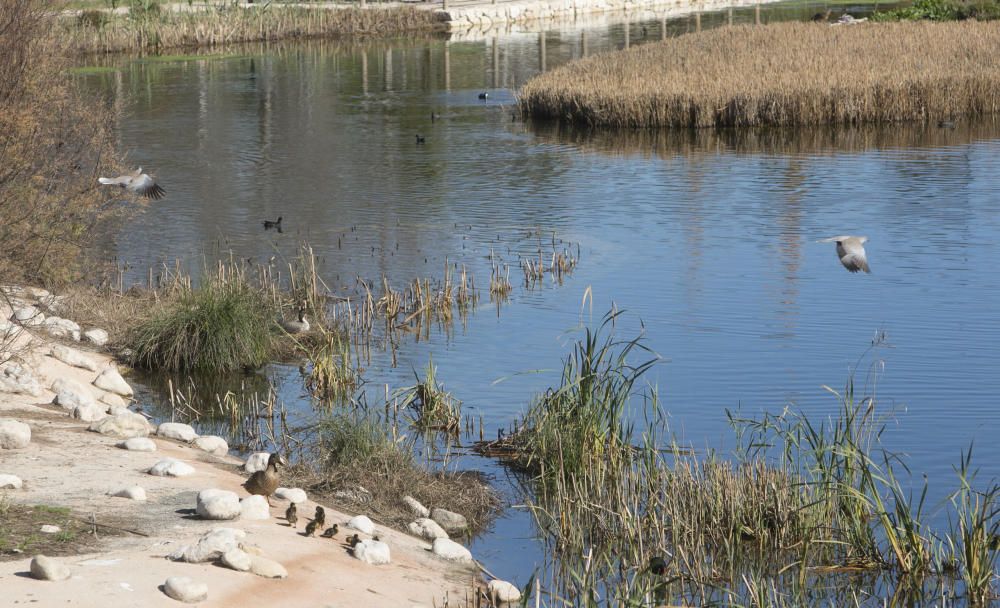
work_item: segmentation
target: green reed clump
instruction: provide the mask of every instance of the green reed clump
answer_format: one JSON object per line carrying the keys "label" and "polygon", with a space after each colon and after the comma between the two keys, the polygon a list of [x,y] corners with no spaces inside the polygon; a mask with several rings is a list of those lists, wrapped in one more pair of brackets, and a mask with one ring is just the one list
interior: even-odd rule
{"label": "green reed clump", "polygon": [[620,127],[746,127],[780,125],[786,126],[940,119],[988,114],[1000,111],[1000,74],[992,61],[1000,41],[1000,23],[967,21],[959,23],[867,23],[848,27],[795,23],[720,28],[577,60],[532,78],[519,92],[520,110],[530,116],[585,124]]}
{"label": "green reed clump", "polygon": [[352,361],[349,341],[340,333],[328,330],[320,326],[316,330],[323,336],[317,345],[311,346],[302,342],[297,342],[312,366],[306,380],[306,385],[313,394],[322,399],[343,399],[354,392],[360,381],[359,374]]}
{"label": "green reed clump", "polygon": [[416,382],[414,386],[403,390],[404,394],[402,401],[408,404],[411,415],[411,420],[414,427],[422,431],[441,431],[453,434],[459,433],[461,421],[461,402],[444,389],[443,385],[436,380],[437,369],[432,359],[428,361],[423,380],[414,372]]}
{"label": "green reed clump", "polygon": [[1000,488],[995,481],[986,491],[977,491],[973,486],[977,474],[971,468],[971,448],[963,455],[958,471],[960,486],[951,498],[957,517],[957,524],[953,524],[948,540],[951,550],[951,561],[960,568],[970,604],[977,606],[990,605],[990,601],[995,598],[993,584],[997,576],[997,562],[1000,555]]}
{"label": "green reed clump", "polygon": [[211,279],[200,286],[185,290],[131,330],[124,340],[130,352],[129,362],[136,367],[164,370],[229,371],[259,367],[268,361],[273,341],[273,309],[264,292],[240,280],[222,281]]}
{"label": "green reed clump", "polygon": [[631,428],[624,420],[637,381],[658,359],[654,356],[636,365],[629,360],[633,354],[651,354],[639,338],[629,341],[616,340],[612,330],[618,312],[607,314],[597,331],[587,328],[583,339],[576,344],[564,363],[560,387],[549,390],[536,401],[525,416],[516,440],[518,447],[517,463],[520,467],[546,476],[557,476],[567,480],[590,473],[596,465],[600,468],[626,466],[631,457]]}

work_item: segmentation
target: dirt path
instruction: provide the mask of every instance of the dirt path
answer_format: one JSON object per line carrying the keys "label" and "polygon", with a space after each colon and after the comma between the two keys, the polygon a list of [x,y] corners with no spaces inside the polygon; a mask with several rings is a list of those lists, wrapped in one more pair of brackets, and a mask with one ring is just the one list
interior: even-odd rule
{"label": "dirt path", "polygon": [[[23,489],[0,490],[0,497],[17,504],[65,506],[87,519],[140,533],[109,533],[99,527],[95,554],[57,557],[72,570],[71,579],[54,582],[29,578],[30,548],[21,559],[0,562],[1,605],[32,604],[43,606],[179,606],[158,588],[171,576],[186,576],[209,585],[208,599],[200,606],[330,606],[441,606],[465,597],[477,575],[473,567],[446,562],[429,553],[429,543],[379,525],[378,534],[391,548],[392,563],[380,566],[366,565],[353,557],[343,541],[348,537],[343,528],[335,540],[301,536],[305,518],[300,515],[299,530],[289,529],[282,517],[288,502],[272,498],[271,519],[260,521],[204,521],[193,516],[198,491],[217,487],[246,497],[240,460],[232,457],[218,457],[181,442],[154,437],[156,452],[135,452],[115,447],[122,440],[86,430],[89,424],[71,418],[62,407],[51,405],[53,394],[47,390],[40,397],[0,393],[0,416],[29,424],[33,436],[27,448],[0,450],[0,474],[15,474],[24,481]],[[287,579],[267,579],[207,563],[197,564],[169,561],[165,556],[217,526],[244,529],[247,542],[287,568]],[[35,338],[24,358],[44,388],[58,378],[70,378],[88,386],[98,397],[103,392],[90,384],[97,373],[69,366],[43,353],[49,349],[44,339]],[[194,466],[195,473],[186,477],[156,477],[145,473],[154,463],[170,456]],[[148,499],[144,502],[108,496],[107,492],[134,484],[146,489]],[[327,522],[346,522],[349,515],[328,509]],[[106,355],[87,352],[103,369],[113,363]],[[300,514],[312,513],[316,503],[299,504]]]}

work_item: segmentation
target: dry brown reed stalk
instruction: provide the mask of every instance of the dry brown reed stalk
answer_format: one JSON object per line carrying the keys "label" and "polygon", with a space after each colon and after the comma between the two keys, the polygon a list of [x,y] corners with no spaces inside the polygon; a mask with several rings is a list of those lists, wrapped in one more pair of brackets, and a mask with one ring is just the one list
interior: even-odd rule
{"label": "dry brown reed stalk", "polygon": [[536,77],[523,86],[519,101],[522,112],[535,117],[556,118],[578,123],[622,127],[722,127],[737,126],[842,124],[928,120],[995,113],[1000,107],[1000,68],[994,58],[1000,41],[1000,22],[919,23],[870,23],[847,27],[794,23],[723,28],[582,59]]}
{"label": "dry brown reed stalk", "polygon": [[79,53],[158,52],[164,49],[183,47],[209,47],[244,42],[343,36],[385,36],[417,31],[431,31],[440,25],[435,12],[412,7],[376,7],[364,9],[350,6],[331,8],[282,7],[268,3],[246,5],[213,5],[202,9],[145,11],[127,15],[108,15],[106,19],[66,17],[60,20],[58,28],[72,50]]}
{"label": "dry brown reed stalk", "polygon": [[0,3],[0,180],[0,275],[6,280],[59,285],[78,279],[86,267],[86,257],[80,254],[102,234],[98,228],[112,218],[125,212],[122,206],[108,201],[106,192],[98,190],[96,179],[101,170],[114,170],[113,126],[114,114],[107,104],[81,90],[73,80],[66,78],[63,40],[49,35],[52,29],[51,3],[44,0],[21,0]]}

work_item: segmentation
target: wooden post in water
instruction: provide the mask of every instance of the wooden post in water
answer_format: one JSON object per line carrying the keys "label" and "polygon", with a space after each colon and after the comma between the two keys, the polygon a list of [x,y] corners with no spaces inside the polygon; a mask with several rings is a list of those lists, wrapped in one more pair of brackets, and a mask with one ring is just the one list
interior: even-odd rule
{"label": "wooden post in water", "polygon": [[442,0],[442,9],[444,10],[448,10],[448,0]]}
{"label": "wooden post in water", "polygon": [[666,17],[662,17],[660,22],[661,32],[661,40],[667,40],[667,32]]}
{"label": "wooden post in water", "polygon": [[444,87],[446,91],[450,91],[450,49],[449,44],[446,40],[444,47],[444,77],[445,81],[444,83]]}
{"label": "wooden post in water", "polygon": [[728,25],[731,26],[733,25],[733,9],[729,7],[728,12]]}
{"label": "wooden post in water", "polygon": [[499,88],[499,52],[498,37],[494,35],[492,42],[492,72],[493,70],[492,87],[495,89]]}
{"label": "wooden post in water", "polygon": [[627,49],[630,47],[630,22],[627,18],[624,25],[624,48]]}
{"label": "wooden post in water", "polygon": [[697,12],[695,16],[696,18],[696,32],[701,32],[701,16],[700,12]]}
{"label": "wooden post in water", "polygon": [[539,34],[539,68],[540,72],[546,71],[546,45],[545,32],[541,31]]}
{"label": "wooden post in water", "polygon": [[760,5],[758,4],[756,5],[755,6],[755,22],[756,26],[761,24],[760,13]]}
{"label": "wooden post in water", "polygon": [[368,95],[368,67],[367,52],[364,48],[361,55],[362,79],[362,86],[363,94]]}
{"label": "wooden post in water", "polygon": [[581,56],[585,58],[588,54],[587,34],[585,29],[581,33]]}
{"label": "wooden post in water", "polygon": [[392,51],[389,47],[384,54],[384,66],[383,70],[384,80],[384,90],[388,91],[392,89]]}

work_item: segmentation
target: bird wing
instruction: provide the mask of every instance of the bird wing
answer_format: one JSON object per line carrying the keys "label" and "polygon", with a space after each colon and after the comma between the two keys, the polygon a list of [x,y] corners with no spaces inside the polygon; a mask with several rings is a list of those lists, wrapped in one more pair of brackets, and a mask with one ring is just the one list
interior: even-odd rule
{"label": "bird wing", "polygon": [[131,191],[142,196],[156,200],[162,198],[165,194],[165,190],[160,186],[147,174],[142,174],[137,177],[130,180],[127,188]]}
{"label": "bird wing", "polygon": [[842,264],[852,273],[860,271],[864,271],[866,273],[870,273],[870,271],[863,248],[860,252],[847,252],[841,259]]}

